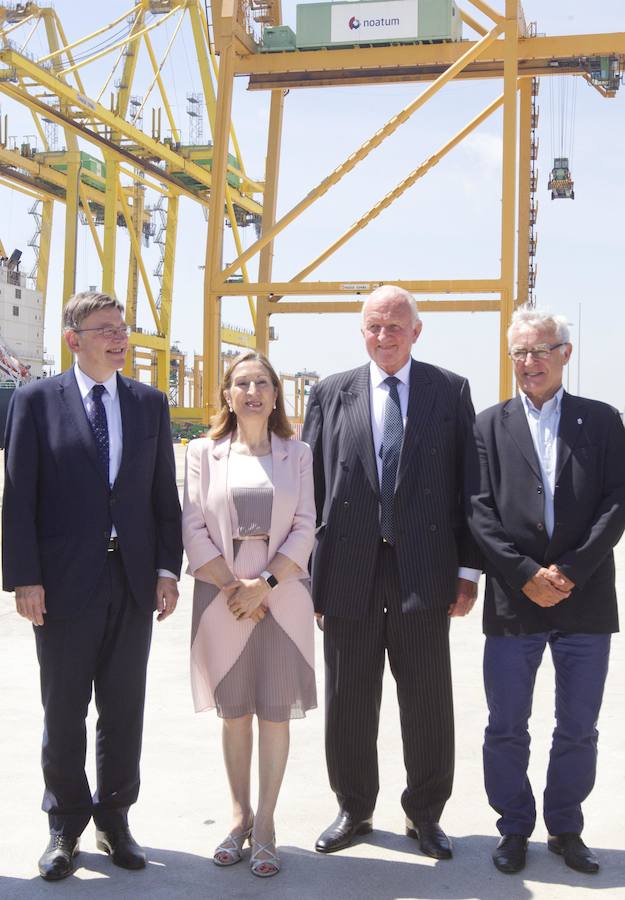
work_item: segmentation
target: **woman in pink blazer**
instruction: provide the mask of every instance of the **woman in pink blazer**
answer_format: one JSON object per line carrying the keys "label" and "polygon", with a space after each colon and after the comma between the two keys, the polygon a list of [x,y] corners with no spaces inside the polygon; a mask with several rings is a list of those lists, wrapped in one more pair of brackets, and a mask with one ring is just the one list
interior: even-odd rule
{"label": "woman in pink blazer", "polygon": [[[245,841],[252,843],[251,871],[262,878],[277,874],[281,862],[276,853],[273,815],[288,756],[290,719],[301,717],[316,704],[313,649],[313,605],[305,583],[314,536],[315,516],[311,451],[306,444],[290,439],[292,432],[286,416],[280,382],[268,359],[253,351],[237,356],[225,376],[221,392],[221,409],[213,420],[209,437],[190,442],[187,453],[183,516],[184,544],[195,583],[191,651],[191,680],[196,711],[214,708],[222,719],[224,756],[233,802],[232,830],[213,854],[215,864],[227,867],[241,860]],[[252,748],[252,715],[258,717],[259,745],[259,798],[255,816],[250,802],[250,775]]]}

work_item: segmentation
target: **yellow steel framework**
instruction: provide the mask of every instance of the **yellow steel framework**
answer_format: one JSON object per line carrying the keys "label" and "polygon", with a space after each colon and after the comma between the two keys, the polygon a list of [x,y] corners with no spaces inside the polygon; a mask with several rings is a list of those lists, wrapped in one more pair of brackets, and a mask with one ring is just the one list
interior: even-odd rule
{"label": "yellow steel framework", "polygon": [[[385,281],[380,274],[331,282],[310,282],[303,279],[378,216],[491,114],[503,106],[503,143],[500,271],[495,279],[419,280],[397,282],[418,295],[447,294],[464,295],[451,300],[419,300],[424,311],[493,310],[500,314],[500,394],[503,399],[512,393],[512,374],[506,352],[505,331],[513,307],[528,298],[530,242],[528,238],[532,196],[530,170],[532,143],[531,99],[538,75],[578,74],[593,83],[588,62],[595,57],[611,57],[622,72],[625,62],[625,33],[550,37],[538,37],[527,27],[519,0],[503,0],[500,12],[482,0],[466,0],[461,13],[465,24],[477,34],[476,40],[415,46],[386,46],[257,53],[251,23],[260,4],[264,24],[278,25],[282,21],[279,0],[259,4],[252,0],[211,0],[216,49],[220,59],[213,175],[220,178],[212,193],[206,258],[204,307],[205,357],[214,362],[203,370],[206,413],[216,401],[221,297],[240,295],[241,287],[227,281],[256,257],[258,261],[258,282],[245,286],[257,296],[256,334],[259,348],[267,349],[269,316],[278,313],[347,312],[361,309],[357,297]],[[503,82],[503,93],[434,154],[408,176],[288,282],[276,283],[270,278],[274,243],[295,221],[453,79],[497,78]],[[429,85],[277,221],[275,214],[282,121],[282,91],[293,88],[429,81]],[[271,90],[262,232],[260,238],[228,266],[219,264],[224,224],[215,213],[221,207],[234,77],[247,76],[250,90]],[[351,299],[288,301],[287,297],[347,297]],[[614,90],[595,84],[604,96],[613,96]],[[470,298],[482,294],[493,294],[492,300]]]}
{"label": "yellow steel framework", "polygon": [[[131,373],[149,369],[160,389],[168,390],[170,375],[171,321],[179,199],[186,196],[208,209],[212,180],[212,145],[184,147],[165,87],[163,66],[185,19],[192,32],[209,125],[213,130],[216,105],[214,79],[218,66],[209,36],[203,0],[141,0],[113,22],[69,43],[55,9],[31,3],[0,6],[0,92],[30,109],[43,152],[37,152],[27,143],[18,150],[7,147],[6,122],[0,132],[0,182],[43,202],[36,285],[46,296],[53,204],[56,199],[66,205],[62,302],[75,291],[77,228],[80,213],[88,225],[102,269],[102,289],[114,295],[117,266],[117,229],[120,224],[127,229],[130,242],[126,303],[133,352],[126,367]],[[219,216],[228,218],[239,254],[242,250],[240,228],[261,221],[263,185],[247,177],[233,127],[228,130],[237,154],[226,162],[227,183]],[[150,235],[151,215],[143,196],[148,188],[167,200],[166,224],[159,294],[151,281],[142,255],[142,237]],[[89,96],[79,72],[105,55],[118,52],[110,73],[95,97]],[[151,135],[139,128],[141,112],[155,87],[171,132],[171,138],[163,138],[160,129],[160,108],[154,116]],[[144,49],[153,75],[139,106],[130,104],[140,49]],[[150,34],[169,20],[176,21],[174,32],[161,59],[157,58]],[[43,122],[59,124],[64,131],[66,148],[62,153],[50,148]],[[26,49],[39,24],[43,23],[48,52],[36,59]],[[137,308],[142,287],[153,322],[147,330],[137,327]],[[105,41],[105,49],[93,42],[126,19],[130,24],[122,40]],[[227,327],[222,334],[224,341],[249,347],[249,332]],[[95,158],[80,151],[79,138],[96,147],[104,164],[94,172]],[[122,60],[120,75],[107,107],[103,98]],[[64,344],[61,351],[63,369],[71,362]],[[256,313],[250,294],[249,302],[253,317]],[[30,30],[25,40],[21,40],[27,26]]]}
{"label": "yellow steel framework", "polygon": [[[0,7],[0,91],[30,109],[44,149],[42,153],[11,151],[0,134],[0,179],[44,202],[38,280],[45,291],[53,202],[58,199],[66,205],[63,300],[74,290],[78,212],[86,218],[102,267],[102,286],[114,292],[119,223],[127,227],[130,243],[126,304],[132,329],[132,371],[149,371],[163,391],[169,389],[173,290],[180,197],[193,199],[208,211],[203,312],[203,354],[192,367],[192,415],[207,421],[216,404],[222,369],[222,341],[268,350],[270,316],[281,313],[351,312],[360,309],[360,297],[386,280],[382,271],[331,281],[307,281],[310,274],[380,215],[498,109],[502,109],[503,146],[500,268],[492,279],[410,279],[398,282],[419,296],[424,311],[498,311],[500,319],[500,393],[503,398],[512,392],[512,374],[505,351],[505,328],[515,304],[526,301],[536,275],[529,261],[535,250],[534,223],[535,97],[538,76],[569,74],[584,77],[605,96],[613,96],[615,85],[602,83],[593,76],[592,60],[608,57],[620,72],[625,68],[625,33],[539,37],[527,27],[519,0],[499,0],[499,10],[483,0],[464,0],[460,14],[474,39],[426,45],[358,47],[341,49],[259,53],[259,25],[281,25],[280,0],[211,0],[211,26],[206,19],[204,0],[139,0],[122,17],[70,43],[54,10],[31,3]],[[502,93],[285,283],[272,281],[275,242],[320,198],[325,195],[455,79],[499,79]],[[399,82],[427,83],[410,102],[278,219],[277,212],[285,89],[314,86],[386,84]],[[180,128],[167,95],[163,68],[185,17],[191,29],[212,142],[211,146],[182,146]],[[270,92],[264,177],[258,182],[247,175],[232,121],[233,88],[235,77],[247,77],[250,90]],[[160,294],[155,291],[142,256],[142,237],[151,224],[144,193],[147,188],[167,200],[167,214]],[[254,335],[224,329],[221,319],[222,297],[247,297]],[[90,96],[80,76],[85,67],[107,54],[115,55],[113,68],[101,87]],[[66,149],[60,162],[46,141],[44,119],[64,129]],[[151,80],[136,103],[132,98],[139,52],[145,51]],[[26,50],[40,20],[44,25],[48,51],[36,60]],[[160,60],[153,44],[154,31],[169,21],[175,29]],[[237,258],[225,265],[222,260],[225,222],[231,226]],[[147,331],[137,327],[137,308],[141,287],[153,322]],[[80,148],[85,141],[101,155],[105,167],[95,175]],[[244,250],[240,228],[261,221],[260,237]],[[153,94],[162,106],[152,112],[151,134],[141,128],[141,118]],[[127,17],[128,32],[119,40],[109,34]],[[184,399],[184,378],[179,375],[175,387],[177,403]],[[113,92],[108,89],[121,62],[121,75]],[[162,109],[172,137],[162,136]],[[24,27],[30,29],[25,41],[15,39]],[[108,34],[105,47],[94,40]],[[175,356],[178,373],[185,365]]]}

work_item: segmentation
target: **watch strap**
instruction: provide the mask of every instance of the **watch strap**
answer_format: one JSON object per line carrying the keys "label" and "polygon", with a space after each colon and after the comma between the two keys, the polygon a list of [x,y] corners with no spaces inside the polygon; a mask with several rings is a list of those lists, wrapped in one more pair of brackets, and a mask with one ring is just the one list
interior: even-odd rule
{"label": "watch strap", "polygon": [[264,570],[261,574],[261,576],[268,584],[272,589],[276,587],[278,583],[277,578],[271,573],[267,570]]}

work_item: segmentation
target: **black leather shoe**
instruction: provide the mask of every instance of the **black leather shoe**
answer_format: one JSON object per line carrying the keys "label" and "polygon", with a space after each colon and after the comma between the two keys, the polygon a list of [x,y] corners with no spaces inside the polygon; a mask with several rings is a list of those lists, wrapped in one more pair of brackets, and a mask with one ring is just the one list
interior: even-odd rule
{"label": "black leather shoe", "polygon": [[528,841],[526,836],[519,834],[508,834],[501,837],[492,855],[493,861],[496,868],[501,872],[507,874],[513,874],[522,870],[525,866]]}
{"label": "black leather shoe", "polygon": [[79,851],[79,839],[55,834],[50,836],[47,848],[39,860],[38,865],[40,876],[46,880],[53,881],[62,879],[72,874],[74,870],[73,858]]}
{"label": "black leather shoe", "polygon": [[420,850],[424,854],[430,857],[442,860],[452,858],[452,845],[450,840],[443,831],[438,823],[425,822],[419,823],[413,823],[410,819],[406,818],[406,835],[412,838],[418,840]]}
{"label": "black leather shoe", "polygon": [[114,831],[101,831],[96,828],[96,847],[110,855],[114,864],[125,869],[136,870],[144,868],[146,864],[146,855],[144,851],[135,841],[126,825]]}
{"label": "black leather shoe", "polygon": [[566,865],[575,870],[587,874],[596,874],[600,868],[598,859],[590,849],[583,842],[580,835],[575,833],[564,833],[559,835],[548,837],[548,847],[550,851],[562,856]]}
{"label": "black leather shoe", "polygon": [[317,851],[323,853],[329,853],[341,850],[349,846],[355,836],[370,833],[372,829],[372,818],[355,820],[348,812],[341,810],[334,821],[318,838],[315,845]]}

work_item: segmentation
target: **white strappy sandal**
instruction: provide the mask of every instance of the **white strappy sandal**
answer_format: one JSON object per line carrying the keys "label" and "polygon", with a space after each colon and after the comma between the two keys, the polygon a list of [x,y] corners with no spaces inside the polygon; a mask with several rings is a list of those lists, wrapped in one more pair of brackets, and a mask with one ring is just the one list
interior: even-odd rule
{"label": "white strappy sandal", "polygon": [[[224,867],[233,865],[241,861],[242,855],[243,847],[247,839],[251,846],[253,823],[247,830],[237,835],[229,834],[216,849],[213,855],[213,861],[216,865]],[[226,857],[220,859],[220,855]]]}
{"label": "white strappy sandal", "polygon": [[[250,858],[250,866],[252,874],[261,877],[271,877],[277,874],[281,868],[281,862],[280,857],[276,854],[275,839],[275,834],[271,842],[264,844],[259,844],[252,835],[251,841],[252,851]],[[267,855],[262,858],[259,858],[260,853]]]}

